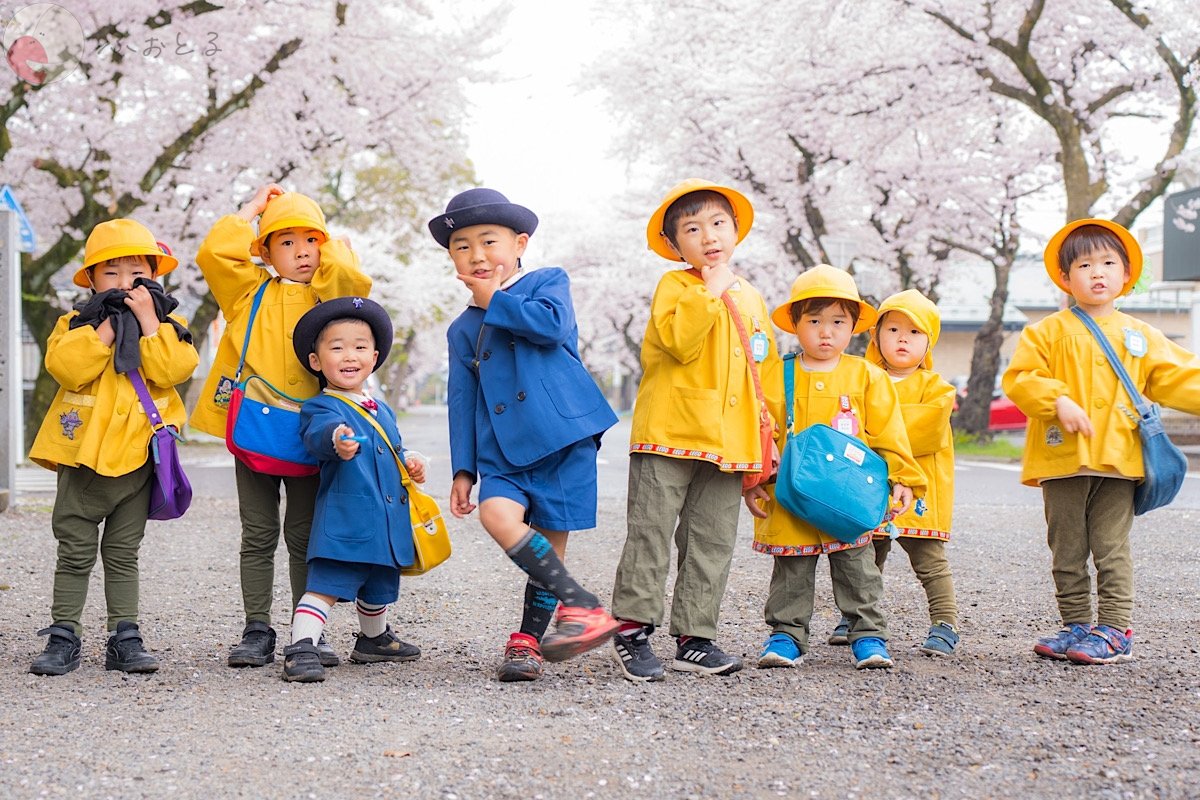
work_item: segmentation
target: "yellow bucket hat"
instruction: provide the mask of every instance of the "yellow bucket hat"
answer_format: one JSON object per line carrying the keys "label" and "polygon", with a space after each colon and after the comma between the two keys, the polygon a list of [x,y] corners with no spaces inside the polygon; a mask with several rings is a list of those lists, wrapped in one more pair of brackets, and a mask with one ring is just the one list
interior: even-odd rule
{"label": "yellow bucket hat", "polygon": [[310,198],[302,194],[294,192],[287,192],[270,199],[259,220],[258,236],[251,245],[251,255],[261,257],[265,249],[264,240],[272,233],[288,228],[297,228],[316,229],[321,235],[323,245],[329,238],[324,215],[318,204]]}
{"label": "yellow bucket hat", "polygon": [[824,264],[813,267],[803,273],[792,283],[789,300],[775,309],[770,316],[775,325],[784,331],[795,333],[795,328],[791,318],[791,308],[794,303],[813,298],[833,298],[856,302],[860,308],[860,316],[852,333],[860,333],[872,327],[877,317],[875,309],[867,303],[862,301],[852,276],[844,270]]}
{"label": "yellow bucket hat", "polygon": [[1130,274],[1123,286],[1121,294],[1127,294],[1137,281],[1141,274],[1143,266],[1143,255],[1139,244],[1129,230],[1114,222],[1102,219],[1087,218],[1073,221],[1069,223],[1052,236],[1044,251],[1044,261],[1047,272],[1052,281],[1065,293],[1070,294],[1070,290],[1063,278],[1059,263],[1059,252],[1066,237],[1075,230],[1086,225],[1094,225],[1107,229],[1118,237],[1125,249],[1129,263]]}
{"label": "yellow bucket hat", "polygon": [[[911,289],[893,295],[884,300],[879,307],[877,320],[882,320],[887,312],[894,311],[901,313],[911,321],[913,326],[929,338],[928,347],[920,366],[925,369],[933,369],[932,351],[940,336],[940,312],[933,302],[916,290]],[[878,324],[871,326],[870,337],[865,356],[870,362],[886,368],[886,364],[878,344]]]}
{"label": "yellow bucket hat", "polygon": [[716,192],[724,196],[732,206],[738,230],[738,244],[745,238],[753,223],[754,216],[753,207],[745,196],[733,189],[700,179],[692,178],[683,181],[670,189],[651,217],[647,227],[647,236],[648,248],[668,260],[678,262],[683,260],[670,244],[663,229],[663,222],[666,211],[678,198],[693,192],[707,190]]}
{"label": "yellow bucket hat", "polygon": [[149,229],[132,219],[115,219],[95,225],[86,242],[83,265],[73,276],[73,283],[82,288],[91,288],[87,270],[95,265],[120,257],[141,255],[157,258],[156,276],[161,276],[178,267],[178,260],[170,254],[170,250],[163,244],[157,241]]}

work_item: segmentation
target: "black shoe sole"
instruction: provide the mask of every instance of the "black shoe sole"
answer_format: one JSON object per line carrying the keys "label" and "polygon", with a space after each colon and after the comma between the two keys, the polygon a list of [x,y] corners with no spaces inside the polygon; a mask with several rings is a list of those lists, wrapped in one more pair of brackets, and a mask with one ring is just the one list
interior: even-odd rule
{"label": "black shoe sole", "polygon": [[37,666],[32,664],[28,672],[36,675],[55,676],[59,676],[64,675],[76,669],[80,666],[81,660],[77,659],[65,665],[59,666],[35,668]]}
{"label": "black shoe sole", "polygon": [[262,667],[275,661],[275,654],[271,653],[263,657],[247,656],[238,656],[230,655],[227,662],[228,666],[236,668],[245,667]]}
{"label": "black shoe sole", "polygon": [[361,664],[389,662],[403,663],[416,661],[420,658],[421,654],[407,655],[402,656],[377,654],[367,654],[356,651],[352,651],[349,656],[349,660],[354,663]]}
{"label": "black shoe sole", "polygon": [[313,671],[294,674],[288,674],[285,669],[282,677],[285,682],[299,682],[303,683],[322,682],[325,680],[324,670],[317,672]]}
{"label": "black shoe sole", "polygon": [[120,663],[106,660],[105,670],[114,670],[132,674],[141,674],[152,673],[158,671],[160,665],[156,662],[140,664],[122,665]]}

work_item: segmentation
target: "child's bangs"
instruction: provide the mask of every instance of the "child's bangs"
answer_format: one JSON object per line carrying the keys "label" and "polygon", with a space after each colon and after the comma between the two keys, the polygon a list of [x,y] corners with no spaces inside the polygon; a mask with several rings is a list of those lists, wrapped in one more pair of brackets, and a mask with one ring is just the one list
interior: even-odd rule
{"label": "child's bangs", "polygon": [[695,215],[707,206],[714,205],[726,212],[732,218],[736,220],[732,205],[726,196],[718,192],[706,189],[688,193],[677,199],[670,205],[664,214],[663,223],[663,230],[673,242],[680,219]]}
{"label": "child's bangs", "polygon": [[1104,248],[1108,248],[1119,254],[1124,266],[1128,269],[1129,265],[1128,255],[1123,244],[1117,235],[1107,228],[1097,225],[1083,225],[1066,236],[1059,250],[1058,257],[1060,272],[1068,273],[1071,265],[1080,258],[1084,258]]}
{"label": "child's bangs", "polygon": [[797,325],[805,314],[817,315],[831,305],[838,305],[852,320],[852,325],[856,326],[861,312],[859,304],[849,300],[838,298],[821,297],[807,299],[791,304],[791,316],[793,325]]}

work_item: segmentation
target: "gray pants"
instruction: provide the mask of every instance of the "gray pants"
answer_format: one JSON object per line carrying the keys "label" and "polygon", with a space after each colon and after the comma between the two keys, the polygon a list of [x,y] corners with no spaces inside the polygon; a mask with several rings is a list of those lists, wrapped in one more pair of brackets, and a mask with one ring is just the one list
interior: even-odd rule
{"label": "gray pants", "polygon": [[668,575],[672,533],[677,550],[677,575],[673,593],[670,622],[670,635],[715,639],[720,606],[725,591],[736,535],[741,496],[741,473],[725,473],[709,462],[635,453],[630,458],[627,506],[628,533],[616,574],[612,611],[618,618],[659,626],[663,620],[665,583]]}
{"label": "gray pants", "polygon": [[103,564],[108,631],[114,630],[123,621],[138,622],[139,586],[138,554],[148,516],[153,468],[149,459],[146,464],[127,474],[115,477],[100,476],[90,468],[59,466],[57,481],[57,493],[52,514],[52,528],[58,544],[51,613],[53,622],[70,624],[78,635],[82,635],[81,617],[87,597],[89,578],[97,558],[97,549]]}
{"label": "gray pants", "polygon": [[[852,642],[867,637],[888,638],[886,620],[879,606],[883,588],[881,575],[875,564],[873,550],[870,545],[828,553],[834,598],[842,614],[850,623],[848,639]],[[819,556],[776,556],[764,616],[773,633],[786,633],[796,640],[802,653],[808,652],[810,624],[814,606],[815,576]]]}
{"label": "gray pants", "polygon": [[280,534],[280,486],[285,487],[287,501],[282,523],[283,536],[288,553],[289,579],[291,591],[291,608],[295,608],[305,591],[307,579],[307,551],[320,476],[296,477],[281,477],[255,472],[238,460],[235,467],[242,532],[240,555],[240,576],[246,622],[259,621],[269,624],[274,581],[274,557]]}
{"label": "gray pants", "polygon": [[1045,481],[1042,486],[1047,527],[1047,538],[1052,556],[1052,570],[1060,616],[1064,625],[1071,623],[1092,624],[1091,583],[1088,561],[1090,555],[1096,570],[1097,604],[1097,622],[1123,631],[1131,626],[1134,597],[1132,557],[1129,536],[1133,520],[1134,481],[1096,476],[1077,476]]}
{"label": "gray pants", "polygon": [[[957,628],[958,622],[956,599],[951,570],[945,551],[946,541],[938,539],[911,537],[899,537],[896,541],[907,553],[914,572],[925,590],[931,625],[941,622]],[[873,544],[875,552],[875,562],[881,573],[893,541],[886,539],[874,539]]]}

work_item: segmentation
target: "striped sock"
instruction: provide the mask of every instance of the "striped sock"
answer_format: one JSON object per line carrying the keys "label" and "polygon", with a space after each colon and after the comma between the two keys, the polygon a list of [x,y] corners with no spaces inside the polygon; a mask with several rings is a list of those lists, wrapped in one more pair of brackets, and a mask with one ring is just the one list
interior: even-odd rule
{"label": "striped sock", "polygon": [[374,638],[384,633],[387,625],[386,614],[388,606],[386,604],[380,605],[368,604],[361,600],[356,600],[356,607],[360,628],[364,636],[368,638]]}
{"label": "striped sock", "polygon": [[332,606],[312,593],[306,593],[301,599],[294,612],[292,624],[292,636],[291,643],[294,644],[305,639],[311,639],[314,645],[318,642],[327,621],[327,618]]}

